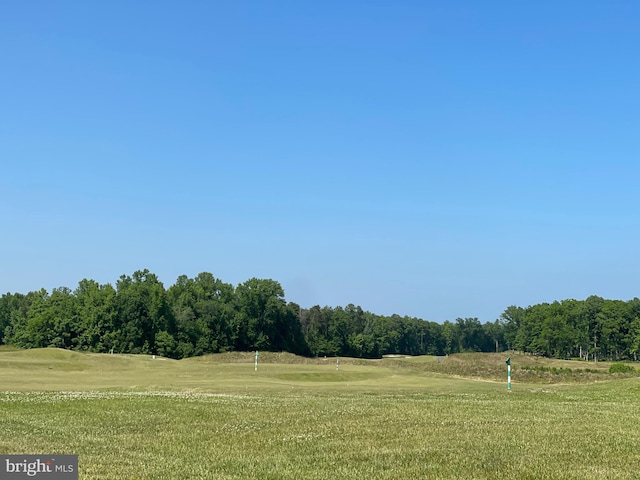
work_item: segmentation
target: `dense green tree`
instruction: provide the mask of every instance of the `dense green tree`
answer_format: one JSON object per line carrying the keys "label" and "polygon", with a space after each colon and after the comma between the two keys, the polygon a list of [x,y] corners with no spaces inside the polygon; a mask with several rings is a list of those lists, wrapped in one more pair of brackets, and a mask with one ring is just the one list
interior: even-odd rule
{"label": "dense green tree", "polygon": [[217,279],[210,273],[202,272],[195,279],[190,279],[184,275],[179,277],[176,283],[168,291],[168,297],[171,304],[176,326],[175,341],[176,345],[173,355],[179,358],[206,353],[216,353],[233,349],[235,340],[232,330],[232,320],[235,314],[234,305],[235,300],[233,287]]}
{"label": "dense green tree", "polygon": [[[496,320],[492,323],[488,322],[482,325],[482,328],[484,332],[485,342],[490,342],[491,348],[495,345],[495,352],[505,351],[506,347],[506,342],[504,336],[504,329],[503,325],[500,320]],[[489,351],[489,343],[487,343],[484,351]]]}
{"label": "dense green tree", "polygon": [[480,322],[477,318],[457,318],[456,322],[458,337],[458,346],[457,351],[463,352],[466,351],[491,351],[492,347],[491,339],[487,336]]}
{"label": "dense green tree", "polygon": [[235,348],[241,350],[287,350],[296,353],[307,353],[308,349],[305,342],[299,316],[299,307],[294,304],[286,304],[284,297],[284,291],[279,283],[273,280],[252,278],[236,287],[236,313],[232,321],[232,326],[235,337]]}
{"label": "dense green tree", "polygon": [[442,326],[442,333],[444,346],[443,353],[450,354],[458,352],[460,343],[459,338],[460,337],[459,326],[457,323],[453,323],[448,321],[445,321]]}
{"label": "dense green tree", "polygon": [[0,345],[5,343],[4,339],[5,335],[5,329],[10,326],[11,322],[11,313],[14,308],[13,304],[14,296],[10,293],[4,293],[0,298]]}
{"label": "dense green tree", "polygon": [[101,285],[93,280],[82,279],[74,292],[76,299],[77,313],[73,327],[76,332],[72,345],[74,349],[102,352],[108,352],[114,345],[115,331],[115,304],[116,290],[109,284]]}
{"label": "dense green tree", "polygon": [[27,313],[33,298],[38,295],[35,291],[25,295],[18,293],[13,294],[9,293],[3,294],[0,298],[0,344],[7,343],[12,343],[16,344],[16,330],[22,326],[26,326]]}
{"label": "dense green tree", "polygon": [[596,296],[589,296],[584,302],[582,310],[583,320],[583,324],[586,325],[587,333],[587,349],[586,358],[588,359],[590,354],[592,359],[597,360],[601,349],[599,344],[599,340],[601,335],[601,326],[598,321],[600,313],[604,304],[604,299]]}
{"label": "dense green tree", "polygon": [[540,334],[536,343],[538,352],[548,356],[563,357],[568,356],[574,342],[571,329],[567,322],[561,305],[556,302],[552,305],[545,305],[539,308],[544,316],[541,322],[541,327]]}
{"label": "dense green tree", "polygon": [[156,353],[155,336],[162,331],[171,333],[175,330],[175,326],[171,310],[167,302],[166,293],[162,284],[155,275],[146,270],[135,271],[132,277],[122,275],[117,283],[116,301],[117,329],[119,333],[115,350],[119,352],[142,353]]}
{"label": "dense green tree", "polygon": [[39,325],[45,320],[43,319],[33,321],[34,317],[40,316],[45,311],[47,302],[49,295],[45,289],[38,290],[27,293],[19,308],[12,310],[11,315],[11,325],[5,329],[5,338],[8,343],[24,348],[43,347],[47,339],[43,335],[49,336],[46,326]]}
{"label": "dense green tree", "polygon": [[640,317],[636,317],[632,321],[630,325],[628,338],[629,348],[629,354],[636,362],[640,353]]}
{"label": "dense green tree", "polygon": [[334,347],[329,344],[329,327],[333,311],[330,307],[325,307],[321,308],[317,305],[307,310],[302,310],[300,317],[301,321],[301,328],[311,354],[315,356],[324,355],[331,355],[336,353],[331,349]]}
{"label": "dense green tree", "polygon": [[509,306],[499,317],[498,321],[503,333],[505,345],[508,350],[518,348],[516,345],[521,341],[526,344],[525,340],[518,339],[519,330],[523,323],[524,319],[524,309],[516,306]]}

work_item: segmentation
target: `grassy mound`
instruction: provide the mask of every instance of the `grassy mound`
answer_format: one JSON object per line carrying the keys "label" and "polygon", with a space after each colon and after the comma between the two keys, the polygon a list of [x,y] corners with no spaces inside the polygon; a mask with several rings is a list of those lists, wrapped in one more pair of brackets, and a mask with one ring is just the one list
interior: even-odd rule
{"label": "grassy mound", "polygon": [[518,353],[485,353],[469,352],[440,357],[432,357],[428,356],[408,358],[387,358],[383,360],[384,364],[390,364],[403,368],[413,368],[426,372],[430,372],[459,377],[481,379],[497,381],[505,381],[507,372],[505,361],[507,357],[511,357],[512,373],[512,381],[524,383],[579,383],[599,381],[611,379],[611,373],[615,373],[619,376],[633,376],[637,374],[634,368],[616,369],[610,373],[611,362],[586,362],[578,360],[560,360]]}

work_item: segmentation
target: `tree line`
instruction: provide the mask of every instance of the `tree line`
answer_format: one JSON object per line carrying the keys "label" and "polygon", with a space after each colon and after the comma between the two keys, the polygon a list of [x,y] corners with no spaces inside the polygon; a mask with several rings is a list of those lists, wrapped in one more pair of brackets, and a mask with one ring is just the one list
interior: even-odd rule
{"label": "tree line", "polygon": [[526,308],[511,306],[495,321],[482,324],[477,318],[459,318],[452,322],[436,323],[413,317],[377,315],[350,304],[345,307],[316,306],[306,309],[285,300],[283,287],[275,280],[252,278],[234,287],[204,271],[192,279],[182,275],[167,290],[154,274],[145,269],[121,276],[114,286],[86,279],[81,280],[74,291],[64,286],[48,292],[44,289],[27,293],[4,293],[0,299],[0,342],[24,348],[55,347],[84,351],[99,352],[155,354],[172,358],[181,358],[210,353],[257,350],[284,351],[307,356],[348,356],[366,358],[378,358],[385,354],[442,355],[467,351],[495,352],[511,349],[560,358],[580,356],[588,360],[636,358],[640,344],[640,299],[625,302],[592,297],[584,301],[571,300],[531,306]]}
{"label": "tree line", "polygon": [[588,360],[606,359],[610,360],[629,359],[637,360],[640,349],[640,299],[636,298],[628,301],[609,300],[596,296],[591,296],[582,301],[571,299],[534,305],[526,308],[509,306],[501,316],[499,322],[502,326],[504,342],[507,348],[547,356],[561,358],[573,358],[578,357]]}

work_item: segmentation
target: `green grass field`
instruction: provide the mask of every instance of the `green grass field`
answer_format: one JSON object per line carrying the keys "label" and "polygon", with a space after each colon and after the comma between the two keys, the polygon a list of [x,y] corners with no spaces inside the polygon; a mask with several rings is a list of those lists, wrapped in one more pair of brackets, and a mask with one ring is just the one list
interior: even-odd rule
{"label": "green grass field", "polygon": [[[464,354],[443,358],[427,357],[362,360],[341,359],[338,372],[333,359],[304,359],[287,354],[261,353],[259,371],[254,373],[252,354],[233,353],[177,361],[146,356],[88,354],[51,349],[15,350],[0,348],[0,453],[78,453],[81,479],[324,479],[513,478],[532,479],[637,478],[640,465],[640,377],[608,374],[608,363],[589,364],[513,355],[513,391],[506,392],[505,354]],[[552,367],[565,369],[561,375],[548,370]]]}

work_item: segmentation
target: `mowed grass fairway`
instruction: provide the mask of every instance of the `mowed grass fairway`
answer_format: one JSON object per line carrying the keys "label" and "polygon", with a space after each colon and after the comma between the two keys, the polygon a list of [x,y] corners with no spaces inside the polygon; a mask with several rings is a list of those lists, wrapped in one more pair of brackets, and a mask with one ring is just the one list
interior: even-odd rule
{"label": "mowed grass fairway", "polygon": [[[252,354],[225,354],[177,361],[147,356],[87,354],[51,349],[13,351],[0,348],[0,453],[78,453],[81,479],[330,479],[511,478],[531,479],[638,478],[640,466],[640,378],[619,378],[608,374],[570,377],[565,383],[548,383],[555,379],[527,377],[531,383],[522,383],[514,370],[512,393],[507,393],[505,379],[497,381],[498,371],[506,374],[505,355],[477,354],[437,359],[430,357],[361,361],[342,359],[337,372],[334,359],[301,359],[292,355],[261,353],[259,371],[255,374]],[[548,361],[512,355],[514,369],[519,362],[595,368],[593,364]],[[608,363],[596,365],[606,373]]]}

